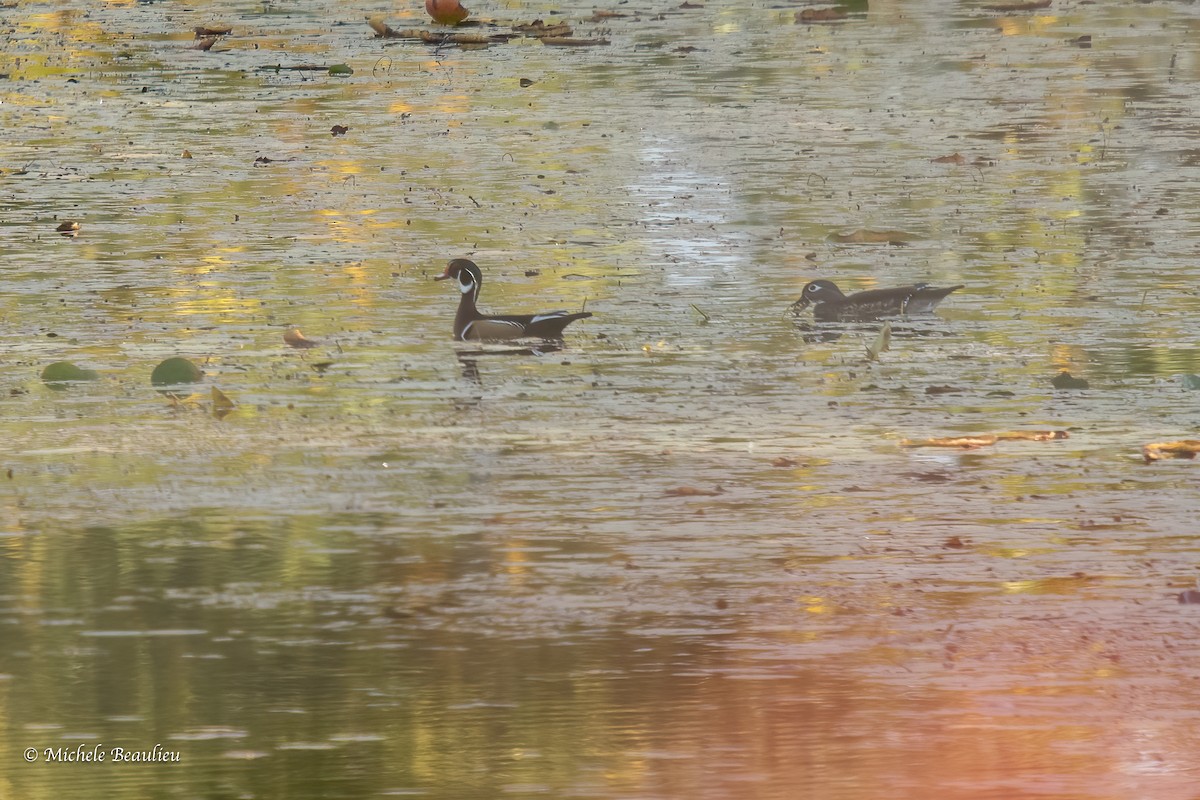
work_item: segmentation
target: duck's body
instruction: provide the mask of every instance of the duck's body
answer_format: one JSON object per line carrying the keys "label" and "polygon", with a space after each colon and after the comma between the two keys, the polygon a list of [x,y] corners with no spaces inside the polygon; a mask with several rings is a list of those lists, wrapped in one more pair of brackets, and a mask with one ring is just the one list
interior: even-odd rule
{"label": "duck's body", "polygon": [[571,313],[564,311],[558,311],[525,315],[485,315],[479,312],[476,304],[482,284],[482,275],[478,266],[468,259],[455,259],[448,264],[443,274],[436,277],[435,280],[455,279],[458,284],[461,296],[453,327],[454,338],[461,341],[470,340],[502,340],[524,338],[562,339],[564,327],[574,321],[593,316],[590,312]]}
{"label": "duck's body", "polygon": [[861,321],[896,315],[930,313],[948,295],[964,285],[941,288],[920,284],[884,289],[869,290],[846,296],[833,282],[826,280],[815,280],[805,286],[801,297],[791,306],[797,313],[812,304],[814,317],[817,321]]}

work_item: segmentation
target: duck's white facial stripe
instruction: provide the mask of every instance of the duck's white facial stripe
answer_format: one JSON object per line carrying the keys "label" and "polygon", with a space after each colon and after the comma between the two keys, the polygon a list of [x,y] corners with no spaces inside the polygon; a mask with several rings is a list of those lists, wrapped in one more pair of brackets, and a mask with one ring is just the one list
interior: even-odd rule
{"label": "duck's white facial stripe", "polygon": [[467,294],[473,292],[475,285],[464,272],[459,279],[460,283],[459,284],[461,294]]}

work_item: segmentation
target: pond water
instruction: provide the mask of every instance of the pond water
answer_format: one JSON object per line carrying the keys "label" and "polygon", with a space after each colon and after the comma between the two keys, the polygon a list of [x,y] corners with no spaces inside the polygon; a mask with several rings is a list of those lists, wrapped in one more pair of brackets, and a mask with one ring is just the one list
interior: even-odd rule
{"label": "pond water", "polygon": [[[554,47],[526,38],[477,50],[373,38],[368,14],[399,28],[430,28],[419,4],[14,2],[0,8],[0,706],[0,797],[223,798],[996,798],[1200,798],[1200,606],[1176,602],[1199,576],[1197,465],[1185,459],[1143,463],[1142,445],[1194,436],[1198,255],[1200,10],[1191,3],[1054,3],[1046,10],[1000,13],[975,2],[875,1],[840,23],[800,25],[789,3],[618,4],[594,22],[590,4],[469,3],[477,20],[570,20],[576,37],[608,39],[608,46]],[[485,311],[589,309],[558,349],[464,345],[450,340],[457,292],[431,280],[455,256],[481,264]],[[932,316],[893,320],[890,350],[868,360],[880,324],[817,324],[786,309],[817,276],[854,290],[917,282],[964,285]],[[958,449],[901,447],[903,439],[1065,429],[1071,438]],[[207,373],[192,398],[169,399],[150,386],[150,370],[171,356],[190,357]],[[98,371],[99,379],[56,392],[38,377],[55,360]],[[151,753],[157,744],[178,762],[114,763],[113,748]],[[194,26],[233,26],[208,52],[192,48]],[[56,750],[109,753],[105,763],[55,763]],[[1056,390],[1049,381],[1063,369],[1090,382],[1087,390]],[[319,346],[295,350],[282,337],[296,326]],[[230,415],[214,414],[213,386],[237,403]],[[292,67],[348,64],[351,76]]]}

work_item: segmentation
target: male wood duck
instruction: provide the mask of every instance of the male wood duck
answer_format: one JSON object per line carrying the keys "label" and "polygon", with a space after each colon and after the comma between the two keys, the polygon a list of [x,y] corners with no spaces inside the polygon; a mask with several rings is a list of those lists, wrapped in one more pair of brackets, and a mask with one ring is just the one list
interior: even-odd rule
{"label": "male wood duck", "polygon": [[453,331],[455,340],[498,340],[524,338],[562,339],[565,326],[574,321],[593,316],[590,312],[569,313],[565,311],[558,311],[527,315],[484,315],[477,309],[476,304],[482,284],[482,275],[478,266],[468,259],[456,259],[449,262],[443,274],[436,276],[435,280],[453,279],[457,282],[461,297],[454,323]]}
{"label": "male wood duck", "polygon": [[950,293],[964,286],[958,285],[946,288],[938,288],[923,284],[864,291],[847,296],[831,281],[822,279],[810,282],[804,287],[801,297],[789,307],[797,313],[812,304],[814,317],[817,321],[860,321],[895,315],[929,313]]}

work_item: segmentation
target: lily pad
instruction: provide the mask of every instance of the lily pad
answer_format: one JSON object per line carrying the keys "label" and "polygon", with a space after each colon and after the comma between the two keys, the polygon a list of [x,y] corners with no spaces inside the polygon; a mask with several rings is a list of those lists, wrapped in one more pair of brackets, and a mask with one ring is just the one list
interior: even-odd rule
{"label": "lily pad", "polygon": [[95,370],[83,369],[72,363],[64,361],[59,361],[51,364],[44,368],[41,374],[41,379],[50,388],[60,390],[67,388],[66,383],[97,380],[100,376]]}
{"label": "lily pad", "polygon": [[186,358],[174,357],[163,361],[154,369],[151,375],[151,383],[156,386],[165,386],[188,383],[195,383],[202,379],[203,373],[195,364]]}

